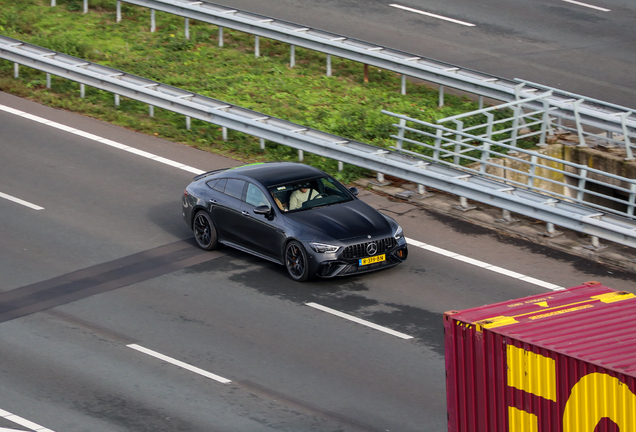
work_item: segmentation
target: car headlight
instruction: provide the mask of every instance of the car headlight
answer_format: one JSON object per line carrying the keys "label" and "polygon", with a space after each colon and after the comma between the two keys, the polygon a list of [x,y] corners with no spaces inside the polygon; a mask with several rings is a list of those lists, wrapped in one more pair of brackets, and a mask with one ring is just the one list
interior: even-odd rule
{"label": "car headlight", "polygon": [[398,225],[398,227],[395,232],[394,234],[394,238],[397,240],[399,240],[403,238],[403,231],[401,227],[401,226]]}
{"label": "car headlight", "polygon": [[337,252],[340,248],[340,246],[331,245],[313,242],[308,243],[314,251],[320,253],[333,253]]}

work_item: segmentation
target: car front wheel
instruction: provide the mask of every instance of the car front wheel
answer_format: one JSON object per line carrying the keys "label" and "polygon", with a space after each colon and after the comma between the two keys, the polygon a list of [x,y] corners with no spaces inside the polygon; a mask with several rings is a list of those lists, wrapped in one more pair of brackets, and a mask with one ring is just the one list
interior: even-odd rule
{"label": "car front wheel", "polygon": [[286,246],[285,253],[285,262],[286,268],[291,278],[299,282],[306,281],[309,277],[309,265],[306,252],[303,246],[298,241],[292,241]]}
{"label": "car front wheel", "polygon": [[209,214],[205,211],[199,211],[195,216],[193,224],[193,230],[196,241],[199,247],[205,250],[214,250],[218,245],[216,228]]}

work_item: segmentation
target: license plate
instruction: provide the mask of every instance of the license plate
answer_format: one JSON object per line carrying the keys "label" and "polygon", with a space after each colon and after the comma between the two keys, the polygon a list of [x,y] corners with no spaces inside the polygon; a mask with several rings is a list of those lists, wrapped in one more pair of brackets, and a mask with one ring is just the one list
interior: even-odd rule
{"label": "license plate", "polygon": [[375,263],[385,261],[385,259],[386,259],[384,254],[376,256],[365,258],[359,260],[359,265],[361,266]]}

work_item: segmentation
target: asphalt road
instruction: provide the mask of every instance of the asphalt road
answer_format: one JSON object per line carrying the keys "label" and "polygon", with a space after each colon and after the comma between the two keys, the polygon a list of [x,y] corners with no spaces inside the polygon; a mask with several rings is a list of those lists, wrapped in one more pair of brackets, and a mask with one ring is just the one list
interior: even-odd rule
{"label": "asphalt road", "polygon": [[[29,431],[37,425],[56,432],[214,431],[446,431],[442,316],[444,312],[550,291],[542,286],[412,246],[408,262],[391,270],[362,276],[300,284],[292,282],[281,267],[229,249],[206,253],[194,247],[191,234],[181,219],[180,196],[193,174],[165,160],[203,169],[237,165],[235,161],[53,109],[0,93],[0,266],[0,388],[0,428]],[[587,261],[495,235],[487,231],[364,191],[361,198],[399,220],[407,237],[564,287],[596,279],[616,289],[634,290],[634,275],[617,273]],[[2,110],[7,106],[165,158],[148,157]],[[412,337],[407,339],[330,314],[308,304],[318,304]],[[193,371],[164,360],[172,359],[200,369]],[[163,360],[140,350],[170,357]]]}
{"label": "asphalt road", "polygon": [[[220,4],[326,30],[435,59],[509,79],[519,78],[632,108],[636,107],[636,29],[636,3],[630,0],[591,0],[576,4],[561,0],[486,0],[477,2],[468,0],[441,1],[435,0],[382,1],[373,0],[218,0]],[[467,26],[438,18],[390,6],[392,3],[471,24]]]}

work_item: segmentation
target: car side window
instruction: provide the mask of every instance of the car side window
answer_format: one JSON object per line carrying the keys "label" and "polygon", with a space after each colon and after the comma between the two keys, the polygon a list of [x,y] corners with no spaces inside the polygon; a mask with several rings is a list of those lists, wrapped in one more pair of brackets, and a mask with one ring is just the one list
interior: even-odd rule
{"label": "car side window", "polygon": [[227,179],[227,183],[225,187],[224,193],[235,198],[240,199],[242,198],[242,194],[246,183],[244,180],[234,179]]}
{"label": "car side window", "polygon": [[249,204],[254,206],[269,205],[269,203],[264,193],[255,185],[251,183],[248,183],[246,197],[245,201]]}
{"label": "car side window", "polygon": [[219,179],[213,179],[215,180],[211,180],[206,183],[210,188],[214,189],[215,185],[219,182]]}
{"label": "car side window", "polygon": [[227,179],[220,179],[213,187],[213,189],[223,193],[226,185]]}

